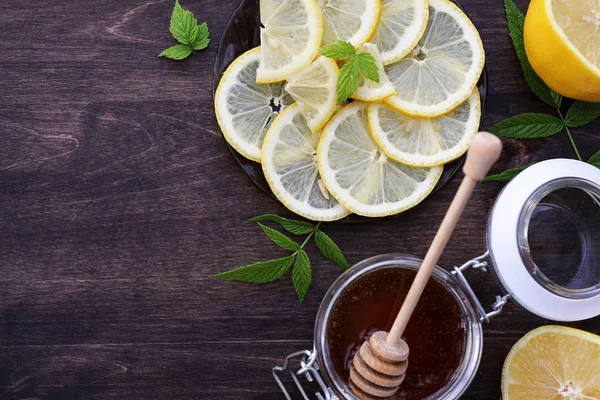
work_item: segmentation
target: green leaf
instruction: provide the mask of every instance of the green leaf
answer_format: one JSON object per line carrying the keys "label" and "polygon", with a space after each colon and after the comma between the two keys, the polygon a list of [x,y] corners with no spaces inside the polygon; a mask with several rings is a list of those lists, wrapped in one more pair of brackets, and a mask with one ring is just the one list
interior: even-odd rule
{"label": "green leaf", "polygon": [[341,269],[345,271],[350,267],[342,252],[335,242],[326,234],[320,230],[316,230],[315,235],[315,242],[317,246],[323,255],[338,265]]}
{"label": "green leaf", "polygon": [[298,235],[302,235],[310,233],[314,230],[315,226],[310,223],[303,221],[287,219],[273,214],[267,214],[259,216],[250,219],[250,221],[255,222],[263,222],[267,221],[274,222],[279,224],[287,231],[293,234]]}
{"label": "green leaf", "polygon": [[500,122],[490,129],[491,132],[497,135],[510,138],[527,139],[539,138],[551,136],[561,131],[564,126],[562,121],[555,117],[549,115],[532,113],[533,114],[523,114],[512,117]]}
{"label": "green leaf", "polygon": [[504,182],[509,181],[521,172],[527,168],[536,163],[529,163],[527,165],[507,170],[499,174],[487,176],[480,182]]}
{"label": "green leaf", "polygon": [[523,34],[525,17],[519,10],[512,0],[504,0],[509,31],[516,53],[521,65],[525,79],[532,90],[540,99],[552,107],[559,108],[562,101],[562,96],[552,91],[536,73],[531,66],[528,60],[524,44],[524,38]]}
{"label": "green leaf", "polygon": [[357,55],[356,58],[356,62],[361,73],[368,79],[377,83],[379,83],[379,71],[376,62],[374,58],[370,53],[365,52]]}
{"label": "green leaf", "polygon": [[594,154],[588,161],[588,163],[600,168],[600,150]]}
{"label": "green leaf", "polygon": [[193,49],[197,51],[206,48],[209,44],[210,42],[208,26],[206,22],[205,22],[200,25],[195,39],[193,45]]}
{"label": "green leaf", "polygon": [[199,29],[197,20],[191,12],[183,9],[180,5],[178,0],[176,0],[175,6],[172,15],[170,25],[170,31],[174,38],[182,44],[193,45],[198,33]]}
{"label": "green leaf", "polygon": [[258,224],[262,229],[269,237],[276,244],[280,247],[284,249],[293,251],[297,251],[301,249],[300,245],[295,242],[283,234],[276,230],[268,227],[260,223]]}
{"label": "green leaf", "polygon": [[308,291],[311,284],[312,278],[312,272],[309,258],[307,253],[302,249],[297,255],[295,264],[292,273],[293,284],[300,302],[301,304],[304,300],[305,296]]}
{"label": "green leaf", "polygon": [[565,118],[566,125],[570,127],[577,127],[585,125],[600,116],[600,103],[591,103],[580,101],[579,100],[574,102],[570,109],[568,111]]}
{"label": "green leaf", "polygon": [[169,48],[160,53],[158,57],[164,57],[176,60],[182,60],[188,57],[192,53],[192,49],[189,45],[179,44],[181,45],[176,45]]}
{"label": "green leaf", "polygon": [[337,104],[342,104],[357,90],[359,82],[360,74],[359,66],[356,62],[357,58],[352,58],[340,69],[340,73],[337,80],[336,87]]}
{"label": "green leaf", "polygon": [[336,44],[325,46],[319,49],[320,54],[326,57],[335,59],[340,60],[348,60],[356,55],[356,50],[354,46],[348,42],[341,40]]}
{"label": "green leaf", "polygon": [[265,283],[272,282],[281,278],[294,262],[294,256],[290,256],[282,258],[266,261],[262,261],[219,274],[213,276],[213,278],[217,278],[240,281],[258,283]]}

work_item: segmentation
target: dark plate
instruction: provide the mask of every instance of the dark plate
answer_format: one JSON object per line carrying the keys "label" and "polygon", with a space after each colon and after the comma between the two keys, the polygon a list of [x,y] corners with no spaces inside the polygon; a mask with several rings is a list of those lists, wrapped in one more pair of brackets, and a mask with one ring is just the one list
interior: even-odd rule
{"label": "dark plate", "polygon": [[[249,50],[260,45],[260,27],[259,0],[243,0],[240,5],[233,13],[221,37],[214,66],[213,89],[213,97],[222,75],[230,64],[239,56]],[[235,159],[251,180],[263,191],[277,201],[265,178],[260,164],[245,158],[227,143],[228,148]],[[464,156],[444,166],[444,171],[434,190],[428,197],[432,196],[450,182],[462,167],[465,158]],[[482,109],[481,122],[485,115],[485,111],[487,92],[487,70],[485,66],[482,75],[478,83],[478,87],[481,98]],[[358,216],[353,214],[341,220],[345,222],[360,222],[374,219]],[[465,11],[458,2],[454,1],[460,8]]]}

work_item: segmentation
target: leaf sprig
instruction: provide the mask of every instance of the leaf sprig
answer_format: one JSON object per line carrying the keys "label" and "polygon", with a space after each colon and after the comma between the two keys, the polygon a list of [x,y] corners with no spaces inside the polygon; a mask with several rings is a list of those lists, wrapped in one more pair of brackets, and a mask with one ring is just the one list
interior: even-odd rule
{"label": "leaf sprig", "polygon": [[[312,270],[308,254],[304,249],[309,240],[314,237],[316,246],[324,256],[334,262],[344,271],[348,269],[349,265],[341,250],[330,237],[320,229],[321,223],[314,225],[309,222],[289,219],[271,214],[265,214],[251,219],[250,221],[256,222],[269,238],[278,246],[294,253],[285,257],[266,261],[262,261],[244,266],[212,276],[216,278],[255,283],[266,283],[278,280],[293,266],[292,280],[299,300],[302,304],[312,282]],[[268,227],[260,222],[273,222],[279,225],[288,232],[298,236],[307,235],[301,244],[275,229]]]}
{"label": "leaf sprig", "polygon": [[[489,130],[499,136],[518,139],[532,139],[549,137],[565,131],[569,139],[577,158],[582,161],[581,156],[571,133],[570,129],[588,124],[600,116],[600,103],[590,103],[577,100],[571,106],[564,116],[561,110],[563,97],[551,89],[536,73],[529,62],[525,50],[523,33],[525,17],[519,10],[513,0],[504,0],[509,30],[510,35],[526,81],[536,96],[555,109],[558,117],[540,113],[526,113],[511,117],[497,124]],[[508,170],[500,174],[488,176],[484,181],[507,181],[511,179],[523,170],[534,163]],[[600,168],[600,150],[587,162]]]}
{"label": "leaf sprig", "polygon": [[361,74],[367,79],[380,83],[379,71],[374,57],[369,53],[365,52],[359,53],[351,43],[340,40],[337,44],[322,47],[319,51],[323,56],[345,62],[340,71],[336,84],[336,90],[337,104],[344,103],[358,89]]}
{"label": "leaf sprig", "polygon": [[170,31],[172,35],[180,44],[168,48],[159,54],[159,57],[164,57],[176,60],[182,60],[188,57],[194,51],[205,49],[210,42],[208,26],[205,22],[200,25],[192,12],[186,10],[181,7],[178,0],[176,0],[170,23]]}

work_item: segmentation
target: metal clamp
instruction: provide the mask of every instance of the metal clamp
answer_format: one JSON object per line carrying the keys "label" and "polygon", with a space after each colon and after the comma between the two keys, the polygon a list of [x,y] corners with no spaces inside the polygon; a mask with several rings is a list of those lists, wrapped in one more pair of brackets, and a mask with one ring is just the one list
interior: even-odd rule
{"label": "metal clamp", "polygon": [[304,400],[310,400],[299,378],[303,377],[307,382],[312,383],[316,381],[321,391],[314,392],[317,400],[340,400],[337,396],[332,393],[330,388],[326,384],[318,372],[319,368],[316,362],[316,352],[305,350],[288,355],[282,366],[277,366],[272,369],[272,373],[282,392],[287,400],[293,400],[281,379],[282,374],[288,373],[296,385]]}
{"label": "metal clamp", "polygon": [[486,312],[478,298],[472,289],[468,281],[462,272],[469,268],[478,269],[487,272],[488,262],[487,260],[490,254],[488,251],[482,255],[468,261],[459,267],[455,266],[451,272],[457,278],[464,289],[472,300],[475,307],[479,313],[481,322],[489,322],[490,318],[494,317],[501,313],[501,312],[511,296],[507,294],[503,296],[496,296],[496,302],[492,305],[493,311]]}

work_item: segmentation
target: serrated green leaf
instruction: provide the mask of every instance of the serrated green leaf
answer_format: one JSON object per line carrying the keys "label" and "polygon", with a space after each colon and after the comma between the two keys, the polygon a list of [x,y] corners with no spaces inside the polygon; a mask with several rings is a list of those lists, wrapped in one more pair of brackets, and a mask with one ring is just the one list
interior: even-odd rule
{"label": "serrated green leaf", "polygon": [[199,26],[197,34],[192,47],[196,51],[204,49],[208,46],[210,42],[208,24],[205,22]]}
{"label": "serrated green leaf", "polygon": [[559,110],[562,104],[563,96],[560,94],[551,89],[548,90],[550,90],[550,94],[554,102],[555,107]]}
{"label": "serrated green leaf", "polygon": [[564,126],[563,122],[559,119],[550,115],[533,113],[531,114],[523,114],[512,117],[500,122],[490,129],[491,132],[497,135],[509,138],[528,139],[548,137],[560,132]]}
{"label": "serrated green leaf", "polygon": [[519,10],[512,0],[504,0],[505,7],[509,31],[516,53],[521,65],[525,79],[532,90],[540,99],[552,107],[559,108],[563,97],[557,94],[553,95],[551,90],[537,74],[531,66],[528,60],[524,44],[524,38],[523,34],[525,17]]}
{"label": "serrated green leaf", "polygon": [[190,46],[182,44],[176,45],[169,48],[160,53],[158,57],[164,57],[176,60],[182,60],[186,58],[191,54],[192,50]]}
{"label": "serrated green leaf", "polygon": [[343,104],[357,89],[359,84],[360,70],[355,58],[351,58],[341,69],[336,84],[336,90],[337,104]]}
{"label": "serrated green leaf", "polygon": [[307,253],[303,250],[302,250],[296,254],[296,261],[292,272],[292,276],[294,287],[296,291],[300,304],[304,301],[305,296],[309,289],[311,284],[312,278],[312,272],[309,258]]}
{"label": "serrated green leaf", "polygon": [[287,250],[296,251],[301,249],[300,245],[295,242],[283,234],[276,230],[259,223],[258,224],[261,228],[269,237],[275,244],[282,248]]}
{"label": "serrated green leaf", "polygon": [[287,231],[293,234],[298,235],[302,235],[310,233],[314,230],[315,226],[310,223],[305,221],[293,220],[284,218],[277,215],[271,214],[260,215],[249,220],[255,222],[263,222],[267,221],[274,222],[279,224]]}
{"label": "serrated green leaf", "polygon": [[316,230],[315,235],[315,242],[317,246],[323,255],[338,265],[341,269],[345,271],[350,267],[342,252],[335,242],[326,234],[320,230]]}
{"label": "serrated green leaf", "polygon": [[170,31],[174,38],[182,44],[193,45],[198,33],[199,28],[197,20],[191,12],[183,9],[180,5],[178,0],[176,0],[175,6],[172,15],[170,25]]}
{"label": "serrated green leaf", "polygon": [[365,52],[357,55],[356,60],[360,73],[364,75],[368,79],[377,83],[379,83],[379,70],[377,66],[376,62],[374,58],[370,53]]}
{"label": "serrated green leaf", "polygon": [[326,57],[339,60],[348,60],[356,55],[356,50],[354,46],[348,42],[341,40],[338,43],[323,47],[319,49],[320,54]]}
{"label": "serrated green leaf", "polygon": [[219,274],[212,276],[215,278],[256,283],[265,283],[272,282],[281,278],[294,262],[294,256],[289,256],[283,258],[266,261],[262,261]]}
{"label": "serrated green leaf", "polygon": [[588,161],[588,163],[600,168],[600,150],[594,154]]}
{"label": "serrated green leaf", "polygon": [[577,100],[579,101],[575,101],[567,113],[565,119],[566,124],[570,127],[577,127],[585,125],[594,120],[600,116],[600,103],[590,103],[581,101]]}
{"label": "serrated green leaf", "polygon": [[527,165],[507,170],[499,174],[491,175],[484,178],[481,182],[504,182],[509,181],[521,172],[535,163],[529,163]]}

